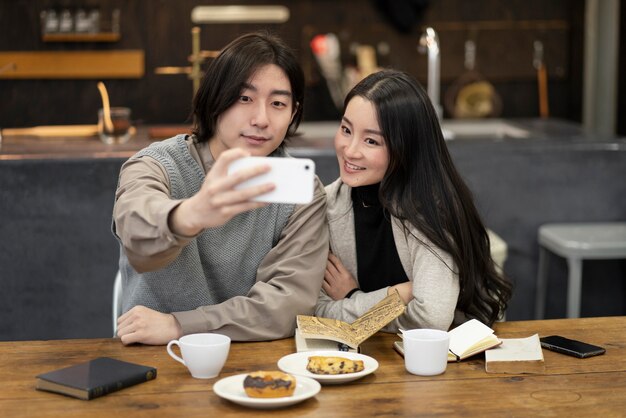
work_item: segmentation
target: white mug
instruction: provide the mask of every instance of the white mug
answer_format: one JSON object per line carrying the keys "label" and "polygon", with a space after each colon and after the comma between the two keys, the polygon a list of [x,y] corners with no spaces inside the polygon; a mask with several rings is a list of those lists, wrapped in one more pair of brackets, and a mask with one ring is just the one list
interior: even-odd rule
{"label": "white mug", "polygon": [[403,337],[405,366],[408,372],[418,375],[427,376],[437,375],[445,372],[447,365],[447,359],[449,347],[449,334],[445,331],[430,329],[415,329],[403,331]]}
{"label": "white mug", "polygon": [[[179,340],[173,340],[168,343],[167,348],[168,354],[175,360],[186,366],[194,378],[206,379],[218,376],[225,363],[228,356],[231,341],[229,337],[220,334],[206,333],[199,333],[182,336]],[[178,345],[182,354],[182,358],[176,355],[172,350],[172,345]]]}

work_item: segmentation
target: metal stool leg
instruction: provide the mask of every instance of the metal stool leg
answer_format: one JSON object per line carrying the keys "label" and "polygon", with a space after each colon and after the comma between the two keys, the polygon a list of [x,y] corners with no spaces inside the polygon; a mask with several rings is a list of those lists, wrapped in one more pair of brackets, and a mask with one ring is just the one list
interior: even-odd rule
{"label": "metal stool leg", "polygon": [[548,262],[548,250],[541,246],[539,248],[539,256],[537,282],[535,308],[535,319],[543,319],[545,314],[545,305],[547,290]]}
{"label": "metal stool leg", "polygon": [[582,281],[582,259],[574,257],[569,257],[567,260],[569,272],[567,299],[567,318],[579,318],[580,316],[581,293]]}

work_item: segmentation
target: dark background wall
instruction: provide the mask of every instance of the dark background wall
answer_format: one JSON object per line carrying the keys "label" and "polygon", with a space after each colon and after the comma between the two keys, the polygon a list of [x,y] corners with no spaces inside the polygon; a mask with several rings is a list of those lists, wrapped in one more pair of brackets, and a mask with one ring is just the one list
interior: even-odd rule
{"label": "dark background wall", "polygon": [[[113,158],[94,159],[36,160],[0,160],[0,337],[0,341],[15,340],[108,337],[112,335],[112,290],[120,249],[109,229],[118,172],[124,160]],[[507,320],[533,319],[538,255],[537,230],[542,223],[555,222],[623,221],[626,210],[626,183],[614,180],[626,178],[626,140],[604,143],[599,141],[543,140],[535,138],[527,141],[514,139],[502,142],[481,140],[451,141],[449,146],[454,162],[474,194],[479,211],[485,223],[508,244],[508,256],[503,269],[514,282],[515,290],[507,312]],[[581,316],[625,315],[626,311],[626,260],[602,260],[584,262]],[[552,256],[546,305],[546,318],[564,317],[567,282],[567,269],[563,258]],[[293,155],[314,158],[322,181],[329,183],[338,176],[335,154],[308,149],[295,149]]]}
{"label": "dark background wall", "polygon": [[119,250],[110,230],[114,192],[122,159],[82,159],[77,160],[28,160],[0,161],[0,267],[0,302],[0,340],[107,337],[112,335],[112,292]]}
{"label": "dark background wall", "polygon": [[[618,81],[618,101],[617,105],[618,109],[617,122],[617,133],[622,136],[626,136],[626,77],[621,77]],[[621,41],[619,44],[618,69],[618,73],[626,73],[626,9],[625,4],[621,3],[620,13],[619,38]]]}
{"label": "dark background wall", "polygon": [[[465,40],[472,39],[478,44],[476,70],[493,83],[502,99],[502,117],[531,117],[539,115],[536,73],[533,63],[533,41],[543,41],[548,74],[551,116],[577,121],[581,119],[582,60],[584,0],[536,0],[514,1],[480,0],[435,0],[427,1],[337,0],[295,1],[240,0],[238,4],[283,4],[290,8],[291,17],[287,23],[266,25],[248,24],[201,25],[201,49],[219,49],[239,34],[265,27],[279,34],[296,49],[306,73],[308,88],[305,121],[336,119],[340,115],[334,107],[309,46],[310,39],[316,34],[334,32],[340,38],[343,65],[353,65],[356,57],[350,51],[353,44],[388,45],[390,53],[378,56],[379,64],[405,70],[426,82],[427,57],[417,52],[418,38],[424,26],[430,25],[438,31],[441,44],[442,99],[450,85],[465,72],[463,61]],[[191,99],[191,82],[183,75],[156,75],[155,68],[163,66],[185,66],[191,51],[191,9],[197,5],[226,4],[231,2],[205,0],[0,0],[0,51],[56,51],[140,49],[145,51],[145,75],[138,79],[105,79],[113,105],[132,107],[134,119],[148,123],[186,123]],[[0,127],[15,127],[48,124],[95,123],[100,101],[95,80],[22,80],[8,79],[0,74]],[[107,43],[43,42],[39,13],[49,8],[78,8],[99,7],[102,17],[109,16],[115,7],[121,10],[121,41]],[[417,3],[426,4],[423,10],[401,9]]]}

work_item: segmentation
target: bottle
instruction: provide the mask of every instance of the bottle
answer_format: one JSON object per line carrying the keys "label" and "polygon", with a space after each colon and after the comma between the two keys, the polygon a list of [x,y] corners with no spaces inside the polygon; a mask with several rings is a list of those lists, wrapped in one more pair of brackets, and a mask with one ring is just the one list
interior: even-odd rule
{"label": "bottle", "polygon": [[92,22],[89,16],[85,10],[80,8],[76,10],[75,19],[75,32],[80,33],[85,33],[92,32]]}
{"label": "bottle", "polygon": [[61,10],[59,21],[59,29],[58,27],[59,32],[66,33],[72,32],[74,28],[74,25],[72,13],[68,8]]}
{"label": "bottle", "polygon": [[59,28],[59,18],[56,10],[50,7],[45,13],[44,33],[54,33],[58,32]]}

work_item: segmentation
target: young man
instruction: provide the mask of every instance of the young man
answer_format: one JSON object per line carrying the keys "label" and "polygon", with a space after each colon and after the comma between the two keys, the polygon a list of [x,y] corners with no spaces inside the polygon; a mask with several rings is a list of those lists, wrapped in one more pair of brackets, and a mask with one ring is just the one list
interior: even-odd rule
{"label": "young man", "polygon": [[182,135],[154,144],[136,154],[122,167],[114,210],[113,229],[121,244],[120,267],[123,279],[123,314],[118,320],[118,335],[124,343],[164,344],[183,335],[198,332],[218,332],[237,340],[268,340],[293,335],[296,314],[312,314],[322,282],[328,249],[328,233],[325,218],[326,203],[324,189],[318,179],[313,201],[306,205],[263,204],[250,199],[273,189],[272,183],[235,191],[237,184],[270,169],[266,167],[247,169],[228,176],[227,167],[233,161],[247,155],[284,157],[284,140],[294,134],[302,117],[304,90],[303,73],[293,53],[280,39],[266,34],[247,34],[231,42],[209,66],[194,101],[194,135]]}

